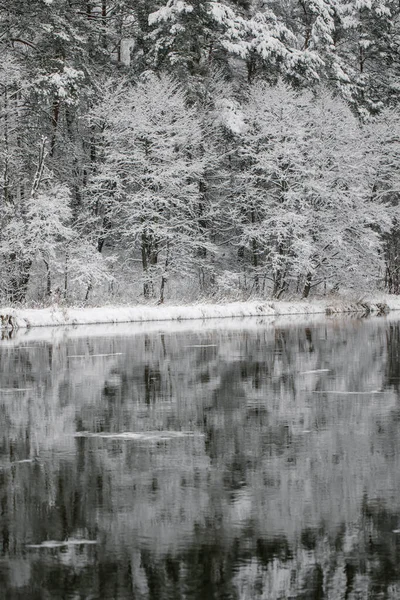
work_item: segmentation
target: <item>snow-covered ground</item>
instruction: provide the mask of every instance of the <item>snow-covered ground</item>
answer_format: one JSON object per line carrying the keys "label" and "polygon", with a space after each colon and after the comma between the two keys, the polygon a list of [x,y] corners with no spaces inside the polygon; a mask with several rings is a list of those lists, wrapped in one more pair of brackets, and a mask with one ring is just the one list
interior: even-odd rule
{"label": "snow-covered ground", "polygon": [[[67,340],[75,340],[89,337],[91,338],[106,337],[121,338],[153,334],[183,334],[200,333],[206,337],[210,332],[221,331],[232,333],[243,331],[253,332],[274,327],[305,326],[325,322],[327,317],[323,312],[314,314],[300,314],[276,316],[242,317],[229,319],[213,318],[202,320],[177,320],[163,321],[95,324],[81,325],[68,325],[53,327],[44,327],[22,328],[12,331],[10,336],[5,336],[0,345],[9,347],[22,348],[21,343],[25,349],[27,344],[47,343],[56,344],[63,343]],[[391,318],[397,313],[392,313],[385,318]],[[331,317],[331,319],[338,318],[338,314]]]}
{"label": "snow-covered ground", "polygon": [[379,298],[347,301],[338,299],[289,302],[259,301],[241,302],[222,304],[202,304],[175,306],[134,306],[83,308],[71,308],[55,306],[43,309],[4,308],[0,310],[1,323],[3,327],[16,329],[21,328],[115,323],[198,320],[221,318],[244,317],[276,317],[282,315],[303,315],[346,312],[359,312],[368,310],[372,312],[380,312],[383,304],[389,310],[400,310],[400,297],[384,295]]}

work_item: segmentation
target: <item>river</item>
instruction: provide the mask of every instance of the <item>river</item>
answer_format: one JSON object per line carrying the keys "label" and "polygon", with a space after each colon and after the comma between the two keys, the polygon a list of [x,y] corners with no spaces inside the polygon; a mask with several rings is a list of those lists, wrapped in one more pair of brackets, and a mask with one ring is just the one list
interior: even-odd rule
{"label": "river", "polygon": [[9,600],[123,600],[314,600],[400,599],[400,320],[391,315],[364,319],[350,317],[228,320],[196,323],[78,327],[74,329],[38,329],[8,335],[0,343],[0,597]]}

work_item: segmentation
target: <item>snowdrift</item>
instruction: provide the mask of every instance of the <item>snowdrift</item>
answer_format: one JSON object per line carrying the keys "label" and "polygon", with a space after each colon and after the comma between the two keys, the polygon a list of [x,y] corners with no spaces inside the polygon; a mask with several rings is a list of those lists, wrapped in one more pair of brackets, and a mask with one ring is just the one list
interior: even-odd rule
{"label": "snowdrift", "polygon": [[139,322],[197,320],[240,317],[276,317],[282,315],[329,314],[345,312],[372,313],[381,313],[400,309],[400,297],[394,296],[372,301],[366,300],[350,302],[342,300],[324,300],[289,302],[259,301],[229,303],[225,304],[203,304],[175,306],[146,306],[140,305],[134,306],[83,308],[71,308],[55,306],[43,309],[4,308],[0,310],[0,327],[7,329],[13,329],[37,327]]}

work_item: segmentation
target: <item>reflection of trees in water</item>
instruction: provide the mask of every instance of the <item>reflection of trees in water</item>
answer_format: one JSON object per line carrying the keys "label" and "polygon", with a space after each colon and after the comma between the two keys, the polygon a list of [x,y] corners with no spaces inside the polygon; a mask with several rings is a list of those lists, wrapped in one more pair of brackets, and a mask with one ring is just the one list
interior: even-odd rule
{"label": "reflection of trees in water", "polygon": [[395,323],[391,323],[386,329],[386,347],[387,359],[385,365],[385,373],[387,384],[391,386],[399,393],[400,387],[400,327]]}
{"label": "reflection of trees in water", "polygon": [[[12,566],[5,572],[9,587],[24,593],[35,580],[56,599],[59,587],[100,598],[226,598],[323,598],[396,597],[399,576],[396,557],[400,537],[392,532],[398,528],[400,473],[396,371],[400,339],[398,326],[392,323],[333,320],[313,327],[261,328],[257,331],[172,334],[74,340],[17,351],[11,346],[0,351],[0,373],[3,387],[33,388],[10,397],[0,396],[1,431],[0,436],[0,535],[4,554]],[[93,438],[73,438],[74,431],[109,432],[155,430],[198,430],[205,436],[143,444]],[[98,546],[26,553],[25,543],[79,536],[99,540]],[[329,391],[382,390],[389,386],[384,394],[352,396],[315,393]],[[22,560],[20,583],[13,567]],[[121,356],[93,357],[89,355],[122,352]],[[29,457],[33,463],[16,463]]]}

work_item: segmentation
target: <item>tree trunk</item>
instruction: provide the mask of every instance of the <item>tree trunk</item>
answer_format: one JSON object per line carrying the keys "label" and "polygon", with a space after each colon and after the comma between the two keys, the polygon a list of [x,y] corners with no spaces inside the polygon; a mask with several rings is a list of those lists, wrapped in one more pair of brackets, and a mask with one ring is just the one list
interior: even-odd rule
{"label": "tree trunk", "polygon": [[[167,280],[163,273],[162,277],[160,289],[160,298],[158,304],[163,304],[164,302],[164,295],[165,285]],[[169,246],[167,242],[166,250],[165,271],[167,270],[169,263]]]}
{"label": "tree trunk", "polygon": [[65,301],[67,299],[68,283],[68,257],[69,259],[68,250],[65,255],[64,274],[64,286],[63,295]]}
{"label": "tree trunk", "polygon": [[[9,294],[9,298],[12,303],[22,303],[25,301],[30,277],[30,270],[32,262],[29,258],[24,260],[20,261],[13,275],[11,276]],[[16,262],[17,258],[17,254],[13,253],[10,256],[11,263]]]}
{"label": "tree trunk", "polygon": [[247,73],[247,83],[251,85],[255,77],[256,73],[256,57],[255,52],[252,52],[249,57],[246,61]]}
{"label": "tree trunk", "polygon": [[[142,245],[141,247],[142,263],[143,272],[146,278],[147,275],[148,268],[147,251],[147,241],[145,233],[143,233],[142,236]],[[143,290],[144,298],[147,299],[150,297],[149,281],[145,280],[143,286]]]}
{"label": "tree trunk", "polygon": [[[279,298],[287,288],[288,286],[286,279],[288,266],[287,267],[287,262],[285,268],[281,265],[277,270],[274,278],[274,282],[273,295],[274,297]],[[282,259],[281,264],[285,259],[285,252],[284,247],[281,242],[278,246],[278,254]]]}
{"label": "tree trunk", "polygon": [[86,303],[89,299],[90,293],[92,289],[92,283],[89,283],[86,291],[85,297],[85,301]]}
{"label": "tree trunk", "polygon": [[[207,230],[207,222],[204,216],[204,205],[206,201],[206,186],[204,181],[200,180],[199,185],[199,193],[201,200],[198,205],[199,213],[199,229],[203,235]],[[201,245],[197,251],[199,257],[205,259],[207,255],[207,251],[205,247]]]}
{"label": "tree trunk", "polygon": [[9,150],[8,127],[8,90],[5,86],[4,97],[4,157],[5,155],[4,162],[3,189],[4,201],[7,204],[9,200]]}
{"label": "tree trunk", "polygon": [[308,272],[306,278],[305,287],[304,285],[303,293],[303,297],[304,299],[308,298],[311,288],[312,276],[311,272]]}
{"label": "tree trunk", "polygon": [[157,265],[157,242],[145,232],[142,233],[142,245],[141,249],[142,259],[142,265],[145,278],[143,290],[144,296],[147,299],[151,298],[154,294],[154,287],[152,279],[153,275],[151,271],[153,266]]}
{"label": "tree trunk", "polygon": [[56,143],[56,139],[60,112],[60,101],[58,97],[56,97],[53,102],[52,111],[52,125],[53,129],[50,147],[50,156],[53,157]]}
{"label": "tree trunk", "polygon": [[107,4],[106,0],[102,0],[102,8],[101,12],[102,16],[103,35],[102,44],[103,42],[103,47],[106,51],[107,47]]}
{"label": "tree trunk", "polygon": [[43,257],[43,261],[45,265],[46,269],[46,297],[49,298],[50,298],[51,294],[51,274],[49,262],[45,259]]}
{"label": "tree trunk", "polygon": [[[252,241],[252,265],[254,269],[255,273],[254,280],[254,288],[257,293],[259,290],[259,276],[257,271],[259,263],[258,258],[258,247],[257,242],[255,238],[253,238]],[[251,223],[254,224],[256,220],[255,212],[253,209],[251,212]]]}
{"label": "tree trunk", "polygon": [[286,275],[283,269],[278,269],[278,270],[275,276],[274,282],[273,293],[273,297],[279,299],[286,290],[288,286],[286,280]]}
{"label": "tree trunk", "polygon": [[46,138],[42,138],[40,147],[39,152],[39,157],[37,170],[36,170],[31,189],[31,199],[35,196],[39,189],[41,184],[44,170],[44,166],[46,157]]}

